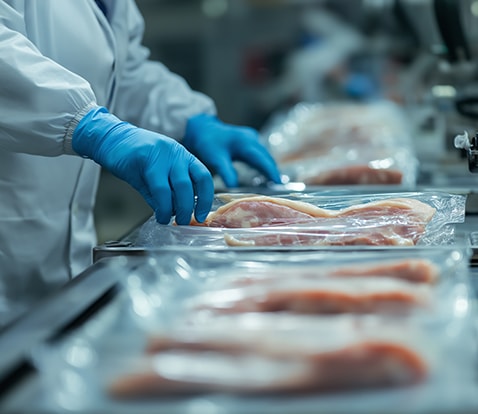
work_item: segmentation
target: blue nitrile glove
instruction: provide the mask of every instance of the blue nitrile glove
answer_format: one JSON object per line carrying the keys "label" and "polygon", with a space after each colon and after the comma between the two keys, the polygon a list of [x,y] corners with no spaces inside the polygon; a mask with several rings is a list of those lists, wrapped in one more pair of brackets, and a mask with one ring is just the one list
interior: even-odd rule
{"label": "blue nitrile glove", "polygon": [[[214,194],[214,187],[211,175],[204,165],[176,141],[163,135],[139,128],[118,119],[104,108],[100,107],[92,110],[80,121],[73,134],[72,143],[73,148],[78,154],[92,159],[119,178],[127,182],[142,195],[154,211],[158,222],[166,225],[174,214],[177,224],[189,224],[194,210],[195,218],[200,222],[204,221],[211,207]],[[198,200],[195,205],[195,194]]]}
{"label": "blue nitrile glove", "polygon": [[276,183],[280,183],[280,175],[274,160],[266,148],[260,143],[257,131],[248,127],[235,126],[223,123],[215,116],[202,114],[191,117],[188,121],[183,142],[186,148],[199,158],[213,173],[217,173],[222,179],[227,187],[238,187],[237,173],[233,166],[232,161],[241,161],[256,169],[263,174],[270,180]]}
{"label": "blue nitrile glove", "polygon": [[378,89],[376,84],[371,76],[365,74],[357,73],[351,73],[345,81],[344,88],[345,91],[349,96],[358,100],[370,100],[378,97]]}

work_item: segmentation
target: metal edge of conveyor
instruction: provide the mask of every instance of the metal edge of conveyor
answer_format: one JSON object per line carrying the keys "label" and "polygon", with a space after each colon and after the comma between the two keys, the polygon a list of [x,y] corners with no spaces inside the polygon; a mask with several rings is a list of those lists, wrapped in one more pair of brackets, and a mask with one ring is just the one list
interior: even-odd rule
{"label": "metal edge of conveyor", "polygon": [[474,232],[470,232],[469,236],[470,238],[470,242],[472,253],[470,261],[470,265],[473,267],[477,267],[478,265],[478,231],[472,231]]}
{"label": "metal edge of conveyor", "polygon": [[109,242],[102,245],[95,246],[92,253],[93,263],[96,263],[102,259],[106,259],[112,257],[125,255],[128,256],[142,256],[148,254],[148,250],[142,247],[136,247],[130,242],[124,242],[121,240],[117,240],[119,241]]}
{"label": "metal edge of conveyor", "polygon": [[[165,247],[151,248],[111,248],[98,246],[95,252],[96,260],[110,259],[119,256],[131,257],[152,256],[156,256],[162,253],[169,251],[173,252],[179,250],[176,248]],[[277,253],[306,251],[307,252],[322,252],[335,251],[337,248],[311,248],[291,249],[286,247],[282,248],[275,248],[266,250],[258,248],[237,248],[223,249],[205,248],[197,247],[188,249],[192,251],[194,250],[202,252],[249,252],[279,252]],[[471,268],[478,268],[478,231],[460,235],[467,240],[462,240],[470,247],[470,257],[469,264]],[[390,248],[381,246],[368,246],[366,250],[373,251],[386,251]],[[342,250],[346,249],[351,252],[355,252],[362,249],[353,245],[348,247],[339,247]],[[399,247],[396,249],[407,249]]]}
{"label": "metal edge of conveyor", "polygon": [[108,271],[105,261],[98,261],[53,294],[37,303],[21,316],[3,328],[0,332],[0,402],[25,376],[36,372],[31,362],[31,351],[40,344],[57,338],[79,326],[110,301],[116,294],[118,290],[117,281],[114,274]]}

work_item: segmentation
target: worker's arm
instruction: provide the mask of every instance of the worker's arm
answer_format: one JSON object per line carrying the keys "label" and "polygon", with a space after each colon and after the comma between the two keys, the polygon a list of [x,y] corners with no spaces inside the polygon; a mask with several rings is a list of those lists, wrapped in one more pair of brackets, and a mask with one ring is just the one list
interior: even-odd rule
{"label": "worker's arm", "polygon": [[199,221],[203,221],[210,209],[213,197],[213,181],[206,167],[176,141],[160,134],[138,128],[122,121],[97,104],[95,96],[87,81],[44,56],[25,35],[22,16],[4,3],[0,1],[0,71],[2,78],[0,89],[0,149],[46,156],[56,156],[64,154],[79,155],[90,158],[138,190],[156,213],[157,220],[161,223],[167,223],[174,214],[179,225],[189,223],[193,212]]}
{"label": "worker's arm", "polygon": [[[142,44],[144,29],[144,20],[133,1],[128,0],[122,3],[128,10],[116,7],[113,12],[128,16],[129,34],[127,39],[123,39],[120,43],[127,42],[127,58],[125,66],[120,70],[118,95],[115,107],[118,115],[144,127],[164,133],[179,140],[213,172],[221,176],[226,186],[233,187],[238,185],[237,174],[233,166],[232,161],[242,161],[254,168],[276,183],[280,182],[280,176],[275,162],[267,150],[259,141],[258,132],[252,129],[225,124],[216,117],[216,109],[211,99],[204,95],[190,89],[184,79],[172,73],[161,63],[148,60],[149,52]],[[120,20],[120,16],[112,15],[113,26],[116,19]]]}
{"label": "worker's arm", "polygon": [[173,73],[163,64],[149,59],[150,51],[142,43],[144,31],[144,21],[134,1],[130,0],[116,2],[110,17],[112,27],[121,22],[128,25],[127,31],[117,31],[118,40],[127,55],[123,67],[117,68],[118,72],[117,78],[118,86],[115,105],[115,114],[121,118],[147,129],[153,130],[177,139],[181,140],[186,129],[187,120],[191,117],[200,113],[216,114],[216,109],[212,100],[204,94],[192,90],[183,78]]}
{"label": "worker's arm", "polygon": [[56,156],[66,153],[73,153],[71,146],[71,138],[73,127],[96,103],[96,98],[88,82],[41,54],[34,44],[26,38],[22,16],[4,2],[0,2],[0,71],[1,75],[0,94],[0,148],[4,150],[48,156]]}

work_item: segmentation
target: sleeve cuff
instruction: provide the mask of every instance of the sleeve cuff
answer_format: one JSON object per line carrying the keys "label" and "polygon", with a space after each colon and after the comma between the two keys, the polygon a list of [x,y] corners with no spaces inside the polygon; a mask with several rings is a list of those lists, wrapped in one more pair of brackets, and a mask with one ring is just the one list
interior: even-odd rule
{"label": "sleeve cuff", "polygon": [[72,149],[72,144],[73,134],[75,130],[79,123],[87,113],[94,109],[99,107],[99,105],[95,103],[90,103],[75,114],[74,116],[68,124],[63,143],[63,150],[64,154],[73,155],[79,155]]}

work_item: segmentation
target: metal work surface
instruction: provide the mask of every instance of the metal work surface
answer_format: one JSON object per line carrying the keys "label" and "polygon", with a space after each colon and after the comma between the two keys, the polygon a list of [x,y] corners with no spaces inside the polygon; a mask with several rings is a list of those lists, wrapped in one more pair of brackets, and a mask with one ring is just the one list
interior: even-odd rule
{"label": "metal work surface", "polygon": [[[31,351],[39,344],[51,340],[84,322],[114,294],[116,284],[115,275],[107,271],[102,263],[97,263],[72,281],[59,291],[36,306],[4,329],[0,333],[0,408],[2,399],[11,393],[17,394],[17,381],[22,381],[35,373],[31,363]],[[23,385],[18,386],[22,389]]]}

